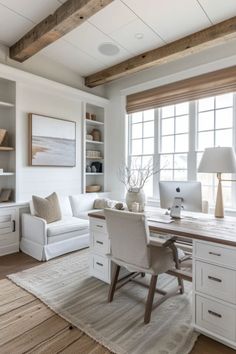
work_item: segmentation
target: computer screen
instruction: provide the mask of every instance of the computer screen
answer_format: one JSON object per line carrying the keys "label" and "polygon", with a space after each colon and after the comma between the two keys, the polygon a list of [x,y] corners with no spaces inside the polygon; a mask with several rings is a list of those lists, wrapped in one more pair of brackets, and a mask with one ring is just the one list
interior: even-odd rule
{"label": "computer screen", "polygon": [[170,209],[173,205],[175,198],[182,198],[182,202],[183,210],[197,212],[202,212],[202,200],[201,183],[194,181],[159,181],[160,200],[160,204],[161,208]]}

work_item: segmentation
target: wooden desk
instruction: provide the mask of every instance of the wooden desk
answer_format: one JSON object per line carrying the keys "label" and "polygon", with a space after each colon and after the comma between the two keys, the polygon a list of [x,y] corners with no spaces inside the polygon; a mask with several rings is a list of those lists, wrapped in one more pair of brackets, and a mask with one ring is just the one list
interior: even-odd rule
{"label": "wooden desk", "polygon": [[[236,218],[228,217],[221,219],[216,219],[211,215],[192,213],[185,213],[185,217],[173,223],[166,224],[149,221],[149,229],[154,235],[149,238],[152,245],[160,246],[161,240],[158,236],[160,234],[164,237],[179,237],[193,240],[193,324],[196,330],[229,346],[236,349]],[[112,269],[112,265],[107,255],[110,251],[110,243],[106,227],[105,218],[103,212],[93,212],[89,214],[90,220],[90,237],[91,241],[90,246],[91,253],[90,260],[90,274],[110,284]],[[161,215],[163,215],[163,211],[156,209],[148,212],[152,219]]]}
{"label": "wooden desk", "polygon": [[[180,236],[188,239],[195,240],[199,240],[212,242],[236,247],[236,218],[232,217],[226,217],[222,219],[217,219],[212,215],[200,213],[189,213],[185,212],[182,219],[173,221],[175,222],[167,224],[149,221],[148,222],[150,232],[160,234],[171,234],[175,236]],[[95,218],[96,219],[105,220],[104,213],[100,211],[89,213],[89,217]],[[153,219],[163,216],[163,210],[157,208],[156,211],[147,211],[151,215]],[[155,243],[155,238],[152,238],[152,243]]]}

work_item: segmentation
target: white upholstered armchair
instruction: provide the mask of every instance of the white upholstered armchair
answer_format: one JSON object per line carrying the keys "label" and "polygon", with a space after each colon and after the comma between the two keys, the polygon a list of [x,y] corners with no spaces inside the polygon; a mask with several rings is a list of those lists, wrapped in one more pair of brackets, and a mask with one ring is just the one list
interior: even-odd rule
{"label": "white upholstered armchair", "polygon": [[59,197],[60,207],[62,215],[62,219],[58,221],[49,224],[43,219],[36,216],[34,210],[32,203],[30,204],[31,214],[22,214],[22,236],[20,244],[20,247],[23,252],[41,261],[45,261],[63,254],[84,248],[89,246],[89,224],[88,220],[76,217],[73,216],[70,202],[68,197]]}

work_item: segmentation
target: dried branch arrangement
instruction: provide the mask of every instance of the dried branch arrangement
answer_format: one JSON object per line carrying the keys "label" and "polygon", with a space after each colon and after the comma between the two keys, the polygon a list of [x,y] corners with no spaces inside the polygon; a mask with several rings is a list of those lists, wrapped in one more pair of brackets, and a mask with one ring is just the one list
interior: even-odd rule
{"label": "dried branch arrangement", "polygon": [[139,165],[134,163],[132,167],[132,168],[125,164],[121,166],[118,173],[118,177],[120,181],[124,184],[128,192],[138,192],[143,188],[145,184],[149,179],[152,176],[160,172],[160,169],[153,166],[152,160],[150,160],[145,166],[141,167],[139,163]]}

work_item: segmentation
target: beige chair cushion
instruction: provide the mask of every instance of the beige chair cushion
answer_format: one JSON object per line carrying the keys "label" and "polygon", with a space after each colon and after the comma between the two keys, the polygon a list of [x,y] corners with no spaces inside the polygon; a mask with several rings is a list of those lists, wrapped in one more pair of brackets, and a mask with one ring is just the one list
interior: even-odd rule
{"label": "beige chair cushion", "polygon": [[36,196],[32,196],[33,206],[34,204],[35,215],[46,220],[47,223],[51,223],[55,221],[57,221],[61,219],[61,212],[58,197],[56,193],[52,193],[51,195],[45,198],[43,198]]}

